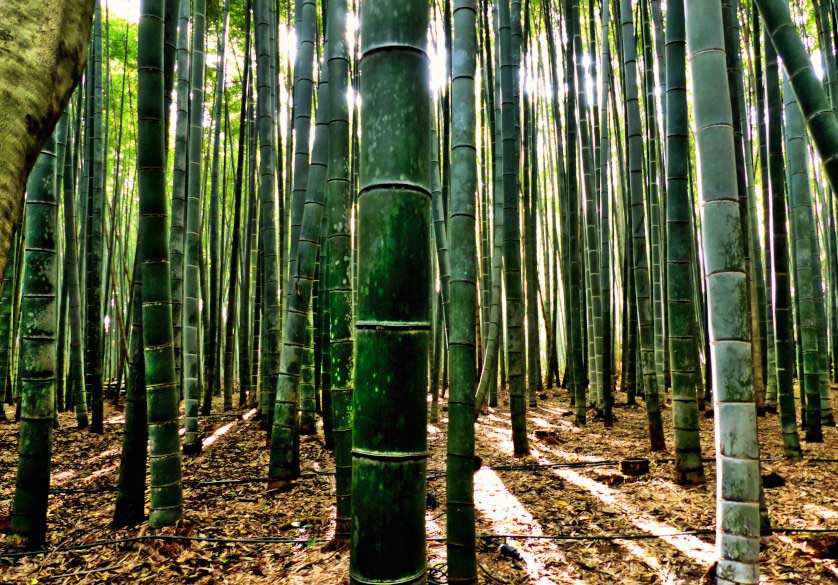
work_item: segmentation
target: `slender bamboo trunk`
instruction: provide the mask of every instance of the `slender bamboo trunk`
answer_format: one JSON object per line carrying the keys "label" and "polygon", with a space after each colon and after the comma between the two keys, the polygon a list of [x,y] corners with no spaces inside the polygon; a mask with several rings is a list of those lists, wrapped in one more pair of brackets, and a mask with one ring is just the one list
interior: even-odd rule
{"label": "slender bamboo trunk", "polygon": [[185,431],[183,447],[184,454],[194,454],[201,451],[201,443],[198,426],[198,410],[201,393],[199,352],[200,238],[201,165],[203,140],[202,124],[203,120],[205,57],[205,0],[194,0],[193,11],[190,76],[191,95],[189,116],[186,219],[183,290],[183,391],[185,406]]}

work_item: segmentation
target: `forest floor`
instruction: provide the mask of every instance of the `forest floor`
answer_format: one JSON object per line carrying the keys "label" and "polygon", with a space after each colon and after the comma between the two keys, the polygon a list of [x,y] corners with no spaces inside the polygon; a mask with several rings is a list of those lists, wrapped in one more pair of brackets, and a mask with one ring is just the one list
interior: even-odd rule
{"label": "forest floor", "polygon": [[[507,406],[488,410],[477,425],[477,450],[484,467],[474,475],[478,535],[541,535],[561,538],[505,539],[520,555],[520,561],[499,553],[503,538],[480,538],[478,543],[481,584],[652,583],[699,584],[713,560],[714,464],[706,461],[707,484],[684,488],[672,482],[672,427],[665,417],[668,452],[649,452],[644,407],[619,405],[613,429],[595,421],[580,429],[573,425],[565,391],[549,391],[528,414],[531,456],[513,458]],[[334,529],[332,457],[319,436],[301,438],[303,477],[286,493],[266,493],[265,483],[202,484],[197,482],[263,477],[269,456],[253,410],[200,420],[205,441],[202,455],[184,459],[185,520],[182,526],[156,532],[160,534],[230,539],[283,538],[298,540],[296,544],[142,540],[20,558],[7,557],[16,550],[0,540],[0,583],[273,583],[311,585],[348,583],[348,551],[329,549],[321,539],[330,539]],[[124,529],[111,528],[119,459],[121,413],[108,405],[104,435],[76,431],[72,413],[61,414],[53,458],[52,489],[70,491],[50,495],[48,545],[51,549],[152,534],[147,525]],[[823,444],[804,444],[804,462],[784,462],[777,415],[760,418],[760,428],[767,503],[774,527],[838,530],[838,463],[835,456],[838,428],[826,428]],[[780,533],[763,538],[762,583],[838,583],[838,534]],[[430,473],[427,519],[430,583],[445,583],[445,483],[444,474]],[[16,464],[16,425],[0,422],[0,530],[10,511]],[[443,401],[440,422],[429,426],[430,472],[445,470],[446,413]],[[637,478],[619,473],[620,459],[649,458],[650,472]],[[704,457],[713,457],[712,419],[700,417]],[[496,469],[529,464],[530,469]]]}

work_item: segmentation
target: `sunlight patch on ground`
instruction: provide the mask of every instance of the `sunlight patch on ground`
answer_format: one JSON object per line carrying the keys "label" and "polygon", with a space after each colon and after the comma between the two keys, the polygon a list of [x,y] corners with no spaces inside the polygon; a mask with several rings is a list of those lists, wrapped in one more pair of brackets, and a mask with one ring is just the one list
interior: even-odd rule
{"label": "sunlight patch on ground", "polygon": [[[614,541],[633,555],[637,557],[652,569],[658,573],[659,582],[665,585],[678,585],[685,583],[672,574],[671,568],[663,566],[657,558],[643,547],[635,542],[629,541]],[[532,520],[534,525],[538,526],[531,515],[506,489],[503,483],[494,472],[482,470],[475,475],[475,501],[481,511],[477,498],[480,482],[479,476],[484,472],[491,473],[500,486],[494,488],[500,494],[492,494],[487,497],[497,497],[504,501],[510,497],[519,506],[501,509],[496,515],[500,517],[501,524],[507,518],[526,518]],[[588,484],[594,484],[610,491],[607,487],[592,480],[587,479],[572,471],[563,469],[553,469],[553,473],[572,483],[590,490]],[[531,448],[531,453],[542,464],[551,464],[552,462],[543,457],[538,450]],[[497,446],[508,454],[512,454],[512,441],[508,440]],[[594,495],[604,502],[614,505],[615,497],[611,495],[611,501],[602,498],[599,493],[592,491]],[[708,565],[714,560],[713,549],[699,540],[694,539],[701,545],[709,548],[711,555]],[[670,533],[678,531],[668,527],[660,533]],[[634,519],[627,519],[642,528]],[[509,497],[505,498],[502,492],[506,492]],[[509,532],[514,532],[516,527],[512,527]]]}
{"label": "sunlight patch on ground", "polygon": [[[211,435],[202,441],[203,448],[208,448],[212,445],[222,436],[231,430],[240,421],[237,419],[219,428]],[[51,479],[51,487],[57,487],[66,483],[77,475],[77,471],[69,470],[53,475]],[[91,481],[116,469],[119,467],[119,462],[102,468],[79,480],[83,482]],[[103,452],[89,459],[86,463],[90,463],[98,459],[119,454],[119,449],[114,448]],[[242,415],[241,421],[246,421],[256,414],[255,408]],[[185,431],[182,427],[179,432],[182,437]]]}
{"label": "sunlight patch on ground", "polygon": [[814,514],[823,519],[827,520],[834,519],[838,518],[838,511],[816,504],[807,503],[803,505],[804,510],[808,511]]}
{"label": "sunlight patch on ground", "polygon": [[[570,469],[561,468],[551,470],[554,474],[571,483],[588,491],[602,502],[621,511],[625,519],[644,532],[662,537],[661,539],[673,546],[690,559],[702,565],[711,565],[715,560],[715,551],[713,546],[692,535],[672,536],[665,536],[679,531],[678,529],[658,521],[627,501],[618,491],[592,479],[586,477]],[[542,465],[554,463],[539,453],[536,449],[532,449],[532,453]]]}
{"label": "sunlight patch on ground", "polygon": [[800,551],[809,556],[814,563],[820,566],[825,570],[830,572],[838,578],[838,564],[835,560],[818,558],[815,554],[814,550],[804,542],[797,541],[787,536],[776,534],[776,538],[787,545]]}
{"label": "sunlight patch on ground", "polygon": [[542,418],[530,415],[527,419],[529,423],[533,423],[533,424],[543,428],[552,428],[554,425]]}
{"label": "sunlight patch on ground", "polygon": [[[475,474],[475,508],[483,517],[491,522],[495,533],[518,534],[530,533],[534,535],[543,535],[541,526],[521,503],[507,488],[495,472],[487,469],[482,469]],[[539,558],[554,558],[566,563],[566,559],[556,545],[549,541],[540,541],[534,540],[524,545],[531,549],[537,547],[541,549],[537,555],[516,543],[523,557],[527,572],[534,585],[553,585],[558,583],[548,576],[554,571],[544,566]],[[565,574],[554,576],[563,578],[562,583],[584,583]]]}
{"label": "sunlight patch on ground", "polygon": [[[222,436],[228,432],[234,427],[235,427],[240,420],[234,420],[229,423],[218,428],[213,434],[202,441],[203,448],[208,448],[218,440]],[[250,418],[255,415],[257,409],[253,408],[242,416],[241,420],[246,421]]]}

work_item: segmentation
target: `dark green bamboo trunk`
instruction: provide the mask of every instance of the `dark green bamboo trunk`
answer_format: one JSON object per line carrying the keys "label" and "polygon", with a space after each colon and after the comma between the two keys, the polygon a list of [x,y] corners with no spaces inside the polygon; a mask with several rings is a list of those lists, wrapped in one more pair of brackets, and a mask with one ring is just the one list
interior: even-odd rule
{"label": "dark green bamboo trunk", "polygon": [[[224,351],[224,369],[223,390],[225,410],[231,410],[233,406],[234,381],[238,379],[239,387],[243,377],[241,373],[236,378],[234,361],[236,350],[236,335],[239,305],[237,296],[239,287],[242,209],[242,202],[244,186],[245,146],[247,138],[247,118],[250,92],[250,70],[251,38],[250,29],[251,1],[248,0],[245,10],[245,61],[241,85],[241,104],[239,122],[239,130],[234,189],[234,213],[229,269],[229,282],[227,294],[226,315],[225,321],[226,325]],[[240,395],[240,405],[244,400],[245,394]],[[243,343],[240,335],[238,343]],[[243,299],[242,304],[247,305]]]}
{"label": "dark green bamboo trunk", "polygon": [[[577,94],[576,85],[579,81],[576,76],[575,58],[565,59],[565,72],[567,80],[567,91],[565,107],[567,154],[567,194],[562,206],[564,222],[566,257],[563,264],[568,267],[566,278],[565,312],[569,339],[567,355],[568,359],[568,385],[571,395],[571,402],[575,407],[575,424],[580,425],[586,424],[586,414],[587,402],[584,363],[585,348],[582,331],[585,320],[582,299],[584,292],[581,264],[581,239],[579,214],[581,209],[577,167],[578,153],[576,104]],[[565,46],[568,56],[574,55],[573,42],[574,28],[580,19],[570,17],[573,7],[573,0],[569,0],[566,4],[568,36]]]}
{"label": "dark green bamboo trunk", "polygon": [[[786,181],[783,155],[782,120],[782,102],[776,56],[768,52],[766,62],[766,103],[768,110],[768,159],[771,190],[771,240],[774,304],[775,340],[778,387],[778,397],[782,427],[787,430],[784,434],[784,447],[788,456],[796,459],[799,447],[795,445],[794,437],[790,434],[791,428],[789,421],[794,415],[794,390],[793,383],[795,352],[789,261],[786,203]],[[817,429],[807,429],[807,438],[817,439],[821,432],[818,413]]]}
{"label": "dark green bamboo trunk", "polygon": [[[294,67],[293,109],[294,119],[294,138],[293,181],[290,214],[290,248],[288,259],[287,285],[284,296],[283,317],[287,314],[288,308],[293,301],[292,296],[296,293],[290,283],[298,276],[297,252],[309,186],[310,154],[310,138],[312,126],[312,101],[314,90],[315,39],[316,33],[316,2],[312,0],[295,0],[296,61]],[[314,427],[313,389],[311,375],[312,353],[310,317],[305,315],[304,320],[301,361],[298,367],[305,383],[295,382],[295,396],[299,404],[294,408],[303,407],[294,431],[312,435]],[[283,338],[286,324],[283,320]]]}
{"label": "dark green bamboo trunk", "polygon": [[[515,456],[525,456],[529,451],[527,433],[525,385],[525,364],[523,328],[524,316],[521,264],[520,209],[518,197],[519,143],[516,127],[516,114],[518,103],[515,99],[516,60],[519,60],[520,44],[516,46],[513,37],[520,41],[520,37],[515,35],[514,27],[515,15],[510,15],[508,0],[497,0],[500,41],[501,110],[502,114],[504,213],[504,277],[508,347],[509,398],[512,423],[512,435]],[[520,11],[520,3],[513,3]]]}
{"label": "dark green bamboo trunk", "polygon": [[329,3],[328,21],[329,75],[330,86],[329,163],[328,173],[325,245],[326,269],[322,277],[328,299],[329,366],[331,391],[336,473],[336,522],[335,539],[339,542],[349,542],[352,507],[352,412],[354,381],[353,286],[351,227],[350,223],[353,198],[350,181],[350,122],[347,98],[350,70],[350,60],[346,38],[347,3],[338,1]]}
{"label": "dark green bamboo trunk", "polygon": [[[67,391],[72,394],[78,428],[86,428],[88,424],[87,399],[85,390],[83,345],[83,333],[79,271],[79,260],[77,239],[74,184],[72,180],[73,158],[69,140],[64,160],[57,163],[64,165],[63,201],[64,209],[64,237],[65,247],[63,279],[67,280],[68,296],[68,324],[70,332],[70,354]],[[5,380],[5,374],[0,370],[0,381]],[[6,295],[5,284],[2,295]],[[8,290],[10,300],[12,291]]]}
{"label": "dark green bamboo trunk", "polygon": [[248,211],[242,267],[241,304],[239,312],[239,375],[240,393],[239,408],[243,407],[247,404],[256,405],[256,386],[252,382],[253,363],[251,350],[258,347],[255,323],[257,316],[255,296],[251,291],[255,289],[252,285],[252,273],[256,272],[258,262],[254,263],[253,258],[257,248],[256,239],[258,216],[258,191],[256,187],[256,170],[257,132],[255,120],[255,108],[252,93],[249,99],[248,126]]}
{"label": "dark green bamboo trunk", "polygon": [[452,62],[452,122],[451,195],[449,211],[452,274],[450,282],[449,323],[449,338],[451,378],[447,451],[447,482],[446,486],[448,571],[449,582],[477,584],[473,475],[474,469],[474,396],[476,387],[477,245],[475,234],[477,193],[475,79],[477,46],[476,31],[476,4],[474,0],[455,0],[453,50],[463,57]]}
{"label": "dark green bamboo trunk", "polygon": [[174,360],[167,220],[167,195],[166,186],[163,53],[163,17],[165,0],[142,0],[138,50],[138,125],[139,237],[142,266],[142,305],[143,339],[149,435],[149,462],[151,482],[150,525],[155,528],[174,524],[181,520],[183,506],[181,484],[181,461],[178,428],[178,397]]}
{"label": "dark green bamboo trunk", "polygon": [[271,97],[271,87],[275,84],[271,67],[272,54],[269,40],[271,29],[270,3],[266,0],[257,0],[254,12],[256,19],[257,89],[257,110],[260,146],[260,256],[263,278],[262,286],[263,316],[261,324],[260,385],[262,393],[261,410],[264,428],[271,432],[276,378],[278,369],[280,321],[279,285],[278,248],[276,229],[276,154],[274,136],[275,105]]}
{"label": "dark green bamboo trunk", "polygon": [[612,427],[614,420],[613,412],[614,398],[614,375],[616,370],[613,358],[614,352],[613,333],[614,323],[612,307],[613,286],[612,281],[612,256],[611,195],[609,191],[609,170],[611,150],[609,132],[608,100],[611,89],[610,16],[610,0],[604,0],[602,6],[602,18],[600,68],[603,86],[599,104],[600,120],[600,132],[598,148],[600,152],[599,179],[597,184],[600,213],[598,241],[600,257],[600,280],[602,339],[601,376],[602,415],[605,427]]}
{"label": "dark green bamboo trunk", "polygon": [[186,220],[183,293],[183,389],[185,408],[185,430],[183,450],[186,455],[201,452],[201,443],[198,428],[198,410],[201,393],[200,382],[199,342],[200,250],[200,225],[202,176],[201,169],[203,142],[203,120],[205,57],[205,0],[194,0],[193,11],[190,78],[191,96],[189,118]]}
{"label": "dark green bamboo trunk", "polygon": [[295,271],[288,285],[295,293],[288,296],[283,329],[283,339],[276,393],[269,468],[269,477],[280,482],[286,482],[299,476],[299,444],[300,422],[298,411],[300,401],[301,371],[304,359],[306,337],[309,333],[309,314],[315,278],[316,262],[319,253],[329,146],[329,87],[327,70],[323,62],[318,87],[318,104],[316,115],[315,136],[310,165],[306,171],[308,176],[305,202],[296,250]]}
{"label": "dark green bamboo trunk", "polygon": [[184,358],[183,351],[184,235],[186,215],[188,135],[189,135],[190,67],[188,40],[190,1],[180,0],[180,9],[177,40],[177,88],[175,130],[175,143],[172,179],[173,183],[171,211],[170,240],[170,250],[172,293],[172,306],[176,367],[179,383],[183,389],[183,376]]}
{"label": "dark green bamboo trunk", "polygon": [[636,307],[638,319],[641,367],[652,450],[663,450],[665,446],[655,372],[653,308],[651,294],[651,283],[647,258],[646,223],[644,205],[642,168],[643,164],[643,149],[636,77],[636,47],[631,5],[628,0],[621,0],[621,17],[625,108],[629,162],[629,185],[631,224],[633,247],[633,267]]}
{"label": "dark green bamboo trunk", "polygon": [[431,264],[429,256],[431,226],[429,125],[431,120],[427,47],[428,3],[421,1],[374,0],[365,4],[361,16],[360,92],[364,107],[361,118],[357,320],[356,324],[357,388],[353,398],[352,529],[350,579],[353,584],[378,583],[420,584],[426,582],[425,505],[427,455],[426,420],[427,358],[430,332]]}
{"label": "dark green bamboo trunk", "polygon": [[142,289],[142,243],[138,232],[133,270],[132,291],[132,329],[131,333],[129,375],[125,401],[125,421],[122,431],[122,449],[120,455],[119,477],[113,521],[115,526],[128,526],[140,523],[145,517],[145,503],[147,448],[149,434],[145,378],[145,362],[143,348]]}
{"label": "dark green bamboo trunk", "polygon": [[103,230],[104,184],[105,165],[102,144],[103,137],[102,104],[102,23],[101,6],[97,0],[95,11],[92,59],[89,82],[91,86],[90,123],[88,155],[91,160],[90,173],[88,177],[86,239],[86,318],[85,367],[86,385],[92,401],[92,419],[89,431],[101,434],[103,430],[103,370],[102,305]]}
{"label": "dark green bamboo trunk", "polygon": [[12,532],[21,536],[28,548],[39,548],[46,542],[48,493],[50,481],[56,373],[58,260],[57,240],[58,202],[56,191],[56,140],[54,135],[47,140],[29,177],[27,187],[23,249],[24,265],[22,288],[21,314],[28,316],[20,322],[20,358],[18,366],[18,382],[20,386],[20,424],[18,438],[18,466],[10,519]]}
{"label": "dark green bamboo trunk", "polygon": [[[221,30],[218,36],[215,81],[215,92],[212,117],[214,121],[211,168],[211,185],[209,195],[209,230],[207,241],[209,250],[204,259],[207,264],[209,287],[208,294],[202,295],[203,304],[207,309],[209,316],[207,324],[204,362],[205,385],[203,389],[202,415],[209,415],[212,407],[212,397],[220,388],[220,358],[221,348],[218,342],[221,323],[221,247],[223,238],[219,231],[219,208],[224,206],[222,199],[226,190],[220,175],[221,151],[221,131],[224,119],[222,115],[226,69],[225,58],[229,0],[224,0],[221,22]],[[224,395],[224,408],[232,408],[232,395]]]}
{"label": "dark green bamboo trunk", "polygon": [[714,401],[716,437],[717,483],[717,560],[715,575],[718,583],[757,583],[759,579],[759,460],[750,340],[751,321],[748,314],[747,276],[745,270],[741,224],[736,177],[731,102],[727,79],[721,3],[717,0],[693,0],[686,3],[687,39],[692,77],[698,91],[692,92],[696,130],[697,153],[700,172],[702,226],[706,237],[702,239],[707,288],[711,358],[715,374]]}
{"label": "dark green bamboo trunk", "polygon": [[825,368],[828,349],[823,342],[826,336],[826,323],[823,317],[823,291],[821,287],[821,266],[819,249],[817,241],[818,235],[809,180],[807,144],[805,134],[805,127],[799,107],[786,77],[784,75],[784,91],[786,146],[788,165],[790,219],[796,297],[795,302],[799,311],[798,330],[798,343],[802,346],[803,358],[798,374],[801,390],[806,396],[807,441],[811,440],[809,435],[821,428],[822,423],[828,423],[829,415],[823,412],[823,407],[831,408],[828,393],[823,405],[821,399],[821,384],[826,374]]}
{"label": "dark green bamboo trunk", "polygon": [[666,251],[667,270],[668,340],[671,358],[671,375],[673,399],[673,421],[675,445],[675,476],[678,483],[684,485],[704,483],[699,435],[699,420],[696,390],[698,383],[698,347],[695,340],[694,273],[695,269],[692,236],[693,202],[689,190],[689,122],[687,104],[686,47],[684,12],[684,0],[669,0],[667,7],[667,102],[666,145],[667,150]]}

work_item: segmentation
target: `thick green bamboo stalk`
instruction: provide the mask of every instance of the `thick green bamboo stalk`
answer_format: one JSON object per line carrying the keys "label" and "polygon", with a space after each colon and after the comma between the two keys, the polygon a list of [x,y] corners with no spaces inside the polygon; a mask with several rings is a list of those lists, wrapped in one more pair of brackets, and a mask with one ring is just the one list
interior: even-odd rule
{"label": "thick green bamboo stalk", "polygon": [[651,283],[654,338],[655,380],[659,397],[665,394],[667,372],[664,315],[665,311],[664,292],[664,254],[662,250],[661,197],[663,190],[660,185],[659,158],[658,122],[653,67],[652,36],[648,0],[641,0],[641,21],[644,70],[642,84],[645,91],[644,102],[646,136],[644,142],[647,154],[646,161],[646,178],[647,223],[650,241]]}
{"label": "thick green bamboo stalk", "polygon": [[360,94],[364,105],[361,118],[357,320],[356,324],[357,388],[353,398],[352,526],[350,580],[353,584],[380,583],[418,584],[426,582],[425,514],[427,453],[426,418],[427,361],[430,327],[431,271],[430,252],[431,214],[429,125],[431,121],[429,66],[427,54],[428,3],[420,0],[372,0],[365,3],[361,16]]}
{"label": "thick green bamboo stalk", "polygon": [[178,428],[178,397],[174,360],[168,244],[165,145],[163,50],[163,19],[165,0],[142,0],[138,37],[138,138],[137,157],[139,188],[139,240],[141,244],[143,338],[149,433],[149,460],[151,483],[150,525],[154,528],[175,524],[181,519],[183,506],[181,483],[181,461]]}
{"label": "thick green bamboo stalk", "polygon": [[749,313],[751,321],[753,362],[755,366],[754,373],[754,388],[757,407],[764,408],[766,404],[763,370],[761,322],[757,294],[757,266],[754,259],[755,253],[751,244],[752,234],[751,202],[754,198],[752,166],[748,157],[750,153],[750,144],[745,138],[747,118],[744,96],[745,91],[741,59],[740,34],[738,17],[739,7],[739,0],[722,0],[722,6],[725,37],[727,72],[732,103],[733,127],[740,209],[740,217],[742,224],[745,270],[748,275]]}
{"label": "thick green bamboo stalk", "polygon": [[822,341],[826,336],[826,323],[823,317],[823,292],[820,280],[822,270],[817,239],[818,235],[809,180],[805,126],[799,107],[789,84],[788,77],[784,76],[784,92],[786,147],[788,161],[790,224],[796,286],[795,290],[800,319],[798,324],[803,353],[802,370],[798,375],[806,400],[807,441],[811,429],[820,428],[822,422],[828,422],[829,415],[823,412],[824,408],[831,410],[828,392],[822,404],[821,395],[821,381],[826,376],[827,348]]}
{"label": "thick green bamboo stalk", "polygon": [[261,365],[260,386],[262,391],[261,412],[264,428],[271,432],[279,354],[280,313],[279,288],[278,243],[276,229],[276,154],[274,136],[276,109],[271,96],[271,89],[275,83],[271,67],[272,54],[270,40],[272,25],[269,0],[257,0],[255,5],[257,69],[257,109],[260,150],[260,255],[263,276],[262,289],[263,315],[261,326],[261,350],[259,354]]}
{"label": "thick green bamboo stalk", "polygon": [[630,0],[621,0],[621,17],[625,111],[627,123],[627,136],[629,159],[629,186],[631,225],[633,248],[633,267],[636,307],[638,318],[639,338],[643,383],[652,451],[664,450],[665,446],[655,372],[653,311],[651,295],[651,284],[647,259],[646,223],[644,205],[642,168],[643,164],[643,149],[640,114],[637,92],[636,47],[631,4]]}
{"label": "thick green bamboo stalk", "polygon": [[20,355],[18,374],[20,389],[20,426],[18,438],[18,465],[11,515],[11,530],[23,538],[27,547],[40,548],[46,539],[48,493],[50,480],[56,373],[56,344],[58,269],[57,237],[58,205],[55,180],[56,162],[56,140],[53,134],[46,142],[28,180],[25,210],[26,214],[23,245],[24,269],[22,288],[21,314],[28,316],[20,322]]}
{"label": "thick green bamboo stalk", "polygon": [[[224,370],[224,378],[223,382],[225,405],[225,409],[232,409],[232,396],[235,376],[234,365],[236,338],[236,329],[239,328],[239,343],[246,343],[242,338],[237,315],[239,308],[237,301],[239,282],[240,253],[242,232],[241,227],[243,210],[244,170],[246,158],[245,153],[248,125],[248,113],[251,89],[251,0],[247,0],[245,11],[245,62],[242,78],[241,104],[239,122],[239,130],[234,189],[234,217],[230,258],[228,296],[227,295]],[[240,367],[238,381],[241,390],[240,405],[244,402],[247,391],[244,379],[250,377],[242,375],[247,365],[247,351],[240,354],[245,357],[244,368]],[[243,296],[248,293],[242,288],[242,306],[247,307],[247,301]],[[247,240],[245,244],[246,255],[250,256]],[[244,269],[249,271],[249,261]],[[228,394],[230,399],[227,405]]]}
{"label": "thick green bamboo stalk", "polygon": [[[781,426],[784,430],[784,448],[788,457],[797,458],[798,447],[791,433],[791,422],[794,416],[794,391],[793,382],[795,351],[789,259],[786,202],[786,181],[783,154],[782,123],[782,101],[776,56],[767,54],[765,78],[766,90],[766,103],[768,110],[768,159],[771,190],[771,241],[773,280],[776,365]],[[807,429],[807,437],[817,438],[820,433],[819,414],[816,429]]]}
{"label": "thick green bamboo stalk", "polygon": [[477,583],[473,481],[474,463],[474,395],[476,387],[476,350],[477,246],[475,233],[477,189],[475,77],[477,48],[476,29],[476,0],[454,0],[454,23],[453,50],[458,56],[452,63],[452,141],[451,196],[449,212],[449,228],[451,236],[451,273],[449,312],[449,343],[451,376],[447,452],[446,517],[447,527],[448,581],[458,583]]}
{"label": "thick green bamboo stalk", "polygon": [[[764,378],[766,386],[766,404],[777,406],[778,399],[778,388],[774,332],[775,328],[773,306],[773,280],[771,276],[772,264],[769,235],[770,231],[770,183],[768,165],[768,152],[766,124],[765,92],[762,55],[761,50],[763,35],[759,19],[758,11],[754,10],[752,27],[754,71],[754,91],[756,95],[758,147],[763,219],[765,230],[764,245],[758,245],[757,249],[764,250],[765,262],[764,278],[765,298],[763,305],[763,318],[765,334],[765,352],[766,356],[764,372]],[[765,62],[770,62],[770,55],[776,61],[776,53],[765,35]]]}
{"label": "thick green bamboo stalk", "polygon": [[298,411],[300,400],[301,369],[306,338],[309,331],[309,314],[315,277],[316,262],[319,252],[329,146],[329,93],[328,72],[323,62],[318,86],[315,136],[310,165],[306,171],[308,175],[305,204],[296,252],[295,272],[288,286],[296,292],[288,297],[283,329],[283,340],[278,374],[270,454],[269,473],[274,489],[299,476],[299,424]]}
{"label": "thick green bamboo stalk", "polygon": [[[214,121],[209,199],[209,231],[207,239],[208,253],[204,252],[207,265],[209,288],[208,294],[202,294],[202,300],[210,317],[207,324],[204,363],[205,383],[201,414],[210,415],[213,397],[220,385],[220,354],[219,333],[221,321],[221,257],[220,248],[223,238],[219,232],[219,208],[222,204],[219,199],[223,197],[220,172],[221,150],[221,130],[223,123],[222,109],[225,91],[226,60],[225,56],[228,18],[229,14],[229,0],[224,0],[221,22],[221,31],[218,35],[215,80],[215,92],[212,117]],[[232,393],[224,395],[224,409],[232,408]]]}
{"label": "thick green bamboo stalk", "polygon": [[350,538],[351,513],[352,449],[352,413],[354,378],[353,304],[352,299],[353,286],[351,227],[351,216],[353,197],[350,184],[350,123],[347,93],[349,86],[350,63],[346,35],[347,3],[341,0],[329,2],[328,21],[329,74],[330,86],[329,162],[328,171],[325,246],[326,270],[323,276],[328,305],[329,357],[336,473],[336,522],[335,539],[339,542],[348,542]]}
{"label": "thick green bamboo stalk", "polygon": [[190,78],[191,93],[188,142],[188,177],[187,190],[183,293],[183,391],[185,407],[185,431],[183,447],[184,454],[195,454],[201,451],[201,441],[198,432],[198,411],[200,398],[198,329],[199,319],[200,274],[199,270],[200,248],[200,199],[202,183],[201,167],[203,144],[204,77],[205,71],[205,0],[194,0],[193,13]]}
{"label": "thick green bamboo stalk", "polygon": [[[510,13],[508,0],[497,0],[500,38],[500,61],[503,155],[504,225],[504,282],[506,297],[506,316],[508,343],[508,363],[510,411],[512,420],[512,436],[515,456],[525,456],[529,451],[527,433],[525,385],[525,363],[523,325],[524,320],[521,266],[520,209],[518,197],[519,143],[515,125],[518,104],[514,99],[517,75],[516,61],[520,52],[520,45],[514,46],[512,24],[515,19]],[[520,11],[520,3],[513,3]]]}
{"label": "thick green bamboo stalk", "polygon": [[698,359],[695,335],[695,315],[693,281],[695,266],[692,237],[693,201],[689,191],[689,122],[687,104],[686,51],[684,0],[669,0],[667,6],[667,39],[666,148],[667,152],[666,249],[668,318],[667,325],[670,354],[673,401],[673,421],[675,445],[675,478],[680,485],[700,484],[704,482],[699,435],[699,418],[696,391],[698,383]]}
{"label": "thick green bamboo stalk", "polygon": [[101,3],[97,0],[94,16],[94,28],[90,75],[91,99],[88,137],[90,141],[88,152],[91,162],[88,178],[86,240],[86,318],[85,367],[86,385],[92,401],[92,417],[90,432],[103,434],[103,386],[102,287],[103,245],[102,230],[103,222],[105,161],[102,145],[103,136],[102,75],[102,26]]}
{"label": "thick green bamboo stalk", "polygon": [[117,493],[113,520],[114,526],[128,526],[140,523],[145,517],[145,501],[147,450],[149,430],[148,423],[145,378],[145,362],[143,351],[142,284],[142,248],[141,235],[138,230],[133,271],[132,292],[132,328],[130,346],[130,356],[129,377],[126,393],[122,442]]}
{"label": "thick green bamboo stalk", "polygon": [[592,138],[588,125],[589,107],[585,81],[586,73],[582,57],[584,53],[579,16],[578,0],[574,0],[571,15],[573,31],[576,74],[576,102],[582,158],[584,195],[585,199],[584,235],[586,248],[585,261],[587,268],[585,275],[587,287],[589,311],[588,337],[590,341],[589,367],[590,397],[601,412],[601,366],[603,347],[600,287],[599,231],[597,212],[594,159],[592,153]]}
{"label": "thick green bamboo stalk", "polygon": [[[295,0],[294,14],[295,18],[296,48],[294,71],[293,104],[294,128],[293,188],[291,198],[290,221],[290,250],[288,258],[288,275],[289,283],[296,275],[297,250],[307,193],[310,155],[310,135],[312,123],[312,100],[314,91],[314,52],[316,21],[316,0]],[[291,295],[296,294],[289,286],[285,296],[286,307],[291,302]]]}
{"label": "thick green bamboo stalk", "polygon": [[717,460],[717,551],[716,578],[718,583],[757,583],[759,579],[759,456],[754,399],[746,275],[745,270],[741,227],[736,177],[731,104],[726,72],[724,35],[720,0],[694,0],[686,3],[687,40],[692,78],[698,91],[692,92],[696,130],[697,152],[700,174],[702,224],[705,236],[702,240],[707,289],[712,361],[714,373],[714,400]]}

